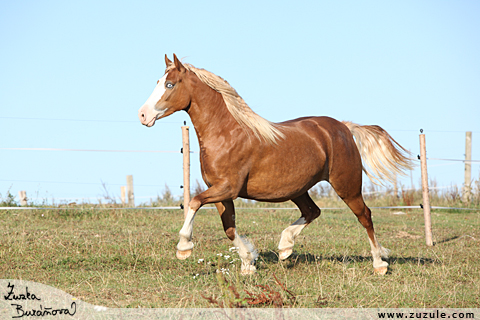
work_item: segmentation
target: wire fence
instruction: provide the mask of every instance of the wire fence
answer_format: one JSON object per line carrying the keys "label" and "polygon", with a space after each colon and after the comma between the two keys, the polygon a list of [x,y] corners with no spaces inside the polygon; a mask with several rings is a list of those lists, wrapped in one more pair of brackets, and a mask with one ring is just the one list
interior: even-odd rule
{"label": "wire fence", "polygon": [[[23,151],[36,151],[59,152],[83,152],[106,153],[164,153],[177,154],[182,153],[182,150],[122,150],[100,149],[55,148],[33,148],[11,147],[1,147],[0,150]],[[104,123],[138,123],[138,120],[107,120],[85,119],[52,118],[30,117],[16,117],[0,116],[0,119],[17,120],[65,121]],[[0,179],[3,182],[19,182],[30,183],[53,184],[86,185],[92,185],[101,186],[104,182],[68,181],[34,180],[19,180],[21,179],[10,180]],[[461,162],[462,163],[479,164],[480,160],[453,159],[443,158],[433,158],[426,158],[431,161],[440,161],[448,163],[436,164],[429,164],[430,167],[449,165]],[[165,186],[173,189],[182,187],[180,185],[152,184],[135,184],[135,187],[149,187],[156,188]],[[88,200],[99,200],[102,196],[94,197],[65,197],[57,198],[57,200],[79,200],[83,201]],[[382,194],[391,192],[391,190],[385,189],[386,190],[364,191],[364,195]],[[430,187],[431,190],[438,190],[451,188],[460,186],[456,185]],[[158,197],[158,194],[153,196],[135,196],[139,199],[154,199]],[[126,183],[108,183],[108,186],[124,186]],[[431,132],[465,132],[463,131],[428,131]],[[174,124],[178,125],[178,122],[173,122],[163,121],[163,123],[170,124]],[[408,131],[415,132],[418,130],[398,130],[392,129],[391,131]],[[403,191],[417,190],[414,188],[406,189],[402,188]],[[29,200],[36,199],[43,199],[40,197],[37,198],[29,196]],[[197,151],[190,151],[190,153],[200,153]]]}
{"label": "wire fence", "polygon": [[[2,148],[0,150],[31,151],[40,151],[81,152],[101,152],[134,153],[175,153],[177,154],[182,153],[182,150],[177,151],[169,150],[119,150],[97,149],[87,149],[53,148]],[[61,181],[28,180],[8,180],[0,179],[0,181],[7,182],[45,183],[52,184],[62,184],[85,185],[100,185],[103,183],[93,182],[83,182]],[[427,158],[427,160],[434,160],[439,161],[480,163],[480,160],[449,159],[439,158]],[[57,198],[57,200],[97,200],[102,197],[72,197],[64,198],[66,197]],[[387,193],[392,191],[384,189],[386,190],[370,191],[364,191],[363,195],[380,194]],[[134,184],[138,187],[160,187],[165,186],[164,184]],[[428,188],[432,190],[437,189],[445,189],[455,187],[460,187],[457,185],[448,185],[450,186],[430,187]],[[149,196],[136,197],[139,199],[150,199],[155,198],[159,195]],[[108,186],[124,186],[124,183],[109,183]],[[402,190],[406,191],[417,190],[414,188],[410,188]],[[180,185],[176,186],[169,185],[168,187],[173,188],[181,187]],[[198,153],[198,151],[190,151],[190,153]],[[36,198],[28,197],[31,199],[42,199],[40,198]],[[417,159],[411,159],[417,161]]]}

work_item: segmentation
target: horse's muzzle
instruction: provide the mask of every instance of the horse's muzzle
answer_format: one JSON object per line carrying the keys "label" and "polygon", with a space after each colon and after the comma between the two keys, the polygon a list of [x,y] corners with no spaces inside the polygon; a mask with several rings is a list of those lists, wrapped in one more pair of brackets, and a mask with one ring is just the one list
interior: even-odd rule
{"label": "horse's muzzle", "polygon": [[152,112],[149,112],[149,110],[148,106],[144,105],[139,109],[138,116],[141,123],[142,124],[148,127],[149,127],[153,126],[156,120],[157,116],[157,114],[152,114]]}

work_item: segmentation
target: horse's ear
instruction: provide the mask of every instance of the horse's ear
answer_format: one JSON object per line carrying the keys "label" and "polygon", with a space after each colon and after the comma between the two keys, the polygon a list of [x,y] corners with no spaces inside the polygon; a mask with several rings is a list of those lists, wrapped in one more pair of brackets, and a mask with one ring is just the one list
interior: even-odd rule
{"label": "horse's ear", "polygon": [[169,58],[168,60],[167,54],[165,54],[165,58],[166,68],[170,67],[172,64],[172,62]]}
{"label": "horse's ear", "polygon": [[173,54],[174,58],[174,62],[175,66],[179,72],[183,72],[182,73],[186,71],[186,69],[180,61],[175,54]]}

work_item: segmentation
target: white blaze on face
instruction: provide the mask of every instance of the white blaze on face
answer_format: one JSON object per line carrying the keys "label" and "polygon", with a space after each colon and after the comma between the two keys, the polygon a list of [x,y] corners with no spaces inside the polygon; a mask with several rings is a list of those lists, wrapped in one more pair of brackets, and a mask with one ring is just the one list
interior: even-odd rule
{"label": "white blaze on face", "polygon": [[168,109],[156,109],[155,107],[159,100],[160,101],[165,93],[166,89],[165,87],[165,83],[168,73],[167,73],[159,80],[153,92],[142,107],[140,109],[138,114],[140,119],[141,123],[149,127],[154,126],[155,120],[162,116]]}
{"label": "white blaze on face", "polygon": [[149,97],[145,103],[145,105],[147,105],[152,108],[154,108],[156,104],[163,96],[166,90],[165,88],[165,84],[166,78],[168,74],[166,74],[160,79],[159,79],[158,83],[150,97]]}

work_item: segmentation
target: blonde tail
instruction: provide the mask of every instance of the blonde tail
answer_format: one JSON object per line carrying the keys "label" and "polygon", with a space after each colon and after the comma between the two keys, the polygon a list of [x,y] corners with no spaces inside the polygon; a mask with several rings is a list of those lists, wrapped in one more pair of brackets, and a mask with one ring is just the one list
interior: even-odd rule
{"label": "blonde tail", "polygon": [[378,126],[374,125],[360,125],[346,121],[341,122],[346,125],[355,138],[356,144],[361,156],[363,164],[363,170],[373,183],[379,185],[383,185],[382,180],[393,182],[396,174],[406,175],[403,171],[412,169],[414,165],[410,157],[410,153],[391,137],[385,130]]}

